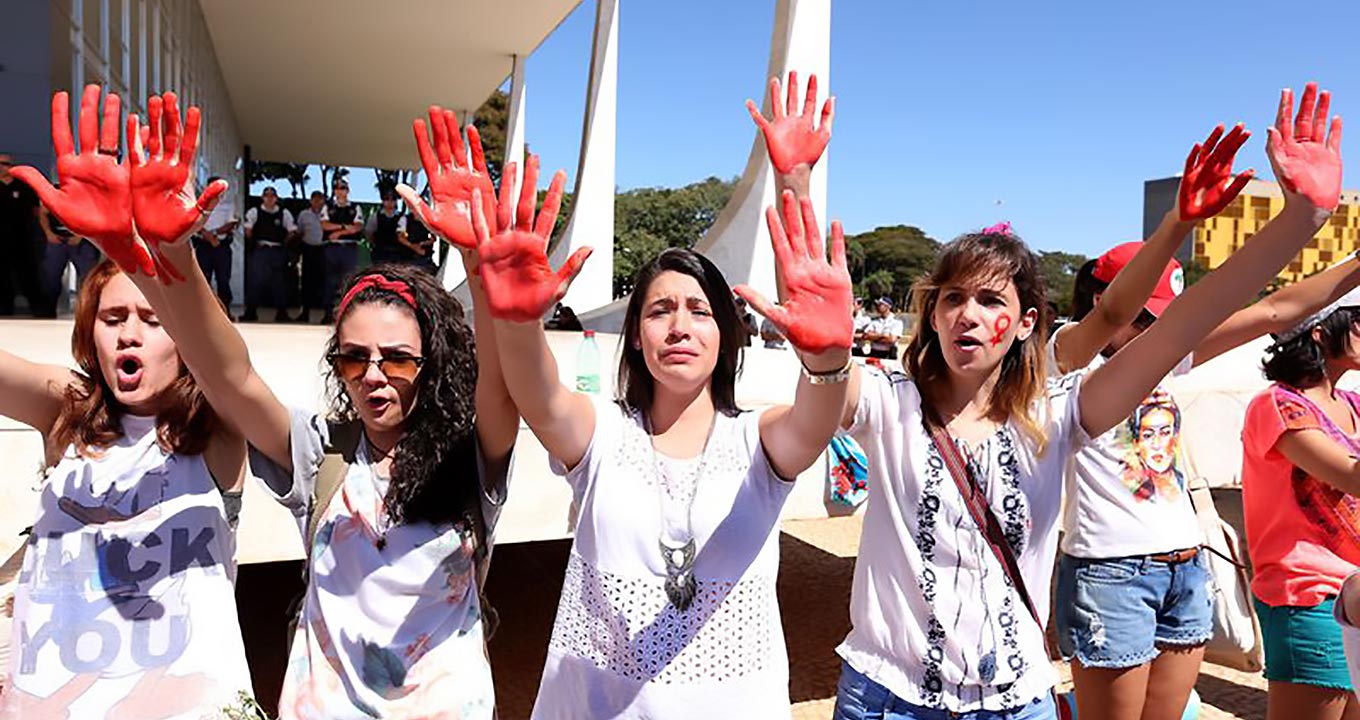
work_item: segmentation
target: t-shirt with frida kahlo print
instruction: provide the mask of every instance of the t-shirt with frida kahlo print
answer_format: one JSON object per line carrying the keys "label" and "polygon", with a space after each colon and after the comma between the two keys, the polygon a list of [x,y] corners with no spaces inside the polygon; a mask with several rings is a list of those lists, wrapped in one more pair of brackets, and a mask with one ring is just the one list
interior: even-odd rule
{"label": "t-shirt with frida kahlo print", "polygon": [[[1066,465],[1062,551],[1070,556],[1092,559],[1113,558],[1163,553],[1198,546],[1203,540],[1186,489],[1187,480],[1181,442],[1181,410],[1163,382],[1156,387],[1125,420],[1099,436],[1079,444]],[[1068,375],[1077,379],[1105,364],[1106,358],[1099,354],[1087,366]],[[1193,358],[1188,356],[1171,371],[1171,376],[1186,374],[1193,366]],[[1058,367],[1054,355],[1056,332],[1049,342],[1049,371],[1055,375]]]}
{"label": "t-shirt with frida kahlo print", "polygon": [[[1320,432],[1353,456],[1360,456],[1360,438],[1349,436],[1323,411],[1299,391],[1277,383],[1256,396],[1247,408],[1243,434],[1243,499],[1247,536],[1254,573],[1252,593],[1267,605],[1312,607],[1337,594],[1346,576],[1360,564],[1360,501],[1297,468],[1275,447],[1280,437],[1288,431]],[[1360,413],[1360,394],[1338,389],[1335,394],[1348,403],[1353,413]]]}

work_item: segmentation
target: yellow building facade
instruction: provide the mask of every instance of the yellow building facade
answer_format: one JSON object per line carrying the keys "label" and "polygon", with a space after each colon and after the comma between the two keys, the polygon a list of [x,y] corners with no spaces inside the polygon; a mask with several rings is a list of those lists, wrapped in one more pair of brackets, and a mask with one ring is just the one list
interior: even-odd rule
{"label": "yellow building facade", "polygon": [[[1285,200],[1279,186],[1272,182],[1253,180],[1231,204],[1215,217],[1199,222],[1192,233],[1192,259],[1204,268],[1211,269],[1218,267],[1234,252],[1239,249],[1273,217],[1283,209]],[[1278,275],[1281,280],[1292,283],[1325,269],[1360,248],[1360,191],[1343,191],[1340,205],[1332,217],[1300,253]]]}

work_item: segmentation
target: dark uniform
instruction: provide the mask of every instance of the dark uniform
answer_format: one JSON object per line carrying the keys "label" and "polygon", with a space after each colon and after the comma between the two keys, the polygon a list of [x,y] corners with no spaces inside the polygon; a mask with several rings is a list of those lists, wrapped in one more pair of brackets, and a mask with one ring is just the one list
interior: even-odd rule
{"label": "dark uniform", "polygon": [[34,236],[35,212],[38,206],[38,198],[29,185],[13,177],[8,184],[0,183],[0,315],[14,315],[16,291],[24,295],[32,311],[42,313],[46,303],[40,288],[40,275],[41,241]]}
{"label": "dark uniform", "polygon": [[[351,232],[344,232],[336,238],[328,238],[326,245],[325,286],[324,297],[329,307],[339,301],[338,290],[341,285],[356,268],[358,253],[358,242],[363,237],[362,228]],[[332,201],[327,205],[327,222],[345,226],[358,222],[360,217],[358,206],[352,203],[342,206]]]}
{"label": "dark uniform", "polygon": [[48,299],[50,309],[55,312],[63,292],[62,279],[68,263],[75,267],[77,282],[77,292],[91,269],[97,264],[100,258],[100,253],[97,247],[87,239],[76,237],[54,214],[48,213],[48,225],[53,234],[58,238],[58,242],[48,242],[44,250],[43,265],[43,292]]}
{"label": "dark uniform", "polygon": [[286,273],[288,254],[285,244],[288,233],[285,221],[286,210],[278,205],[272,213],[262,206],[255,208],[256,216],[251,233],[256,248],[250,256],[252,266],[249,274],[250,286],[246,292],[255,307],[271,307],[276,309],[276,319],[282,319],[286,314],[287,302]]}
{"label": "dark uniform", "polygon": [[436,238],[419,219],[416,214],[407,212],[406,217],[406,230],[409,243],[425,249],[424,254],[415,256],[412,261],[415,265],[432,273],[437,270],[434,260],[434,247]]}
{"label": "dark uniform", "polygon": [[398,237],[402,216],[399,211],[389,216],[380,210],[374,214],[374,228],[372,238],[371,260],[374,264],[385,263],[408,263],[415,261],[415,254],[408,248],[399,242]]}

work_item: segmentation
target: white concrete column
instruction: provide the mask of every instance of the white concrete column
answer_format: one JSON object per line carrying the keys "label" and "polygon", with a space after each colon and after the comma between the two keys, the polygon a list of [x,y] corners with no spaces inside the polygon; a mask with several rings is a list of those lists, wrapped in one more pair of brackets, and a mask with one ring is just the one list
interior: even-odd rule
{"label": "white concrete column", "polygon": [[[707,234],[694,248],[715,262],[731,285],[747,283],[773,300],[776,295],[773,256],[763,210],[775,201],[774,173],[760,132],[753,122],[750,127],[753,141],[747,164],[731,199]],[[768,90],[769,78],[777,76],[785,85],[790,69],[798,72],[801,98],[809,75],[816,74],[819,82],[818,115],[828,91],[835,92],[829,74],[831,0],[778,0],[767,71],[759,82],[751,82],[752,93],[760,92],[762,110],[768,117],[771,111]],[[825,236],[829,224],[826,205],[826,178],[830,146],[815,167],[810,182],[810,193]]]}
{"label": "white concrete column", "polygon": [[525,60],[514,55],[511,85],[509,95],[509,102],[504,163],[516,162],[519,168],[511,193],[512,216],[517,205],[522,184],[524,163],[525,141],[524,133],[526,88],[525,83]]}
{"label": "white concrete column", "polygon": [[[549,256],[553,267],[559,267],[571,253],[583,246],[593,246],[594,252],[562,301],[580,314],[609,304],[612,298],[616,133],[618,0],[597,0],[597,6],[590,79],[587,90],[586,114],[575,186],[572,214],[563,237],[558,240]],[[545,179],[551,177],[551,171],[544,169]]]}

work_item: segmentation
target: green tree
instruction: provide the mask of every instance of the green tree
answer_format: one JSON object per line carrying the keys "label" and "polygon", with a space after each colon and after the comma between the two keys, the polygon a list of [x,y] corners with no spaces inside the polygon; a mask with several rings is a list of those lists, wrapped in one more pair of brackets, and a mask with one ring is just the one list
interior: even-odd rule
{"label": "green tree", "polygon": [[663,250],[671,247],[692,248],[708,231],[730,199],[735,185],[736,179],[726,181],[711,177],[681,188],[640,188],[619,193],[615,197],[615,232],[614,297],[621,297],[631,290],[631,282],[637,270]]}
{"label": "green tree", "polygon": [[498,188],[506,151],[509,116],[509,95],[497,88],[474,113],[473,125],[477,128],[487,164],[488,174]]}
{"label": "green tree", "polygon": [[1039,253],[1039,268],[1044,280],[1049,300],[1056,306],[1059,315],[1069,316],[1071,312],[1073,283],[1077,272],[1088,260],[1087,256],[1057,251],[1044,251]]}
{"label": "green tree", "polygon": [[[883,295],[892,298],[896,307],[907,307],[911,287],[921,277],[930,272],[939,254],[940,244],[915,226],[897,225],[876,228],[870,231],[847,237],[847,262],[859,292],[877,297]],[[876,278],[875,285],[880,288],[886,282],[886,289],[876,292],[869,282],[869,278]]]}
{"label": "green tree", "polygon": [[257,182],[287,180],[292,190],[292,197],[301,197],[306,182],[309,178],[307,171],[308,165],[304,163],[288,163],[252,161],[250,165],[248,181],[252,184]]}
{"label": "green tree", "polygon": [[867,295],[874,298],[883,297],[892,297],[894,288],[894,275],[890,270],[880,269],[864,278],[861,284],[862,288],[862,295]]}

